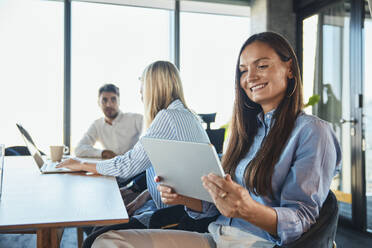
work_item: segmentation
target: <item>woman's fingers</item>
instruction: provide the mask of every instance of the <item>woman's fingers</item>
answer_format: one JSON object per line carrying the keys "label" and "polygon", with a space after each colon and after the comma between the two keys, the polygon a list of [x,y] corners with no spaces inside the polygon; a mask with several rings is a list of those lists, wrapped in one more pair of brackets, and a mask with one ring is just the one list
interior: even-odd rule
{"label": "woman's fingers", "polygon": [[69,164],[69,162],[70,164],[72,159],[67,159],[69,160],[66,160],[58,164],[56,167],[57,168],[63,167]]}
{"label": "woman's fingers", "polygon": [[225,180],[228,182],[233,182],[232,178],[231,178],[230,174],[228,174],[225,176]]}
{"label": "woman's fingers", "polygon": [[55,167],[57,168],[66,167],[70,165],[72,165],[79,162],[79,163],[81,162],[73,159],[69,159],[67,160],[66,160],[60,163]]}
{"label": "woman's fingers", "polygon": [[226,187],[226,182],[225,178],[218,176],[212,173],[211,173],[207,175],[208,180],[212,182],[218,186],[219,187],[223,189]]}
{"label": "woman's fingers", "polygon": [[223,189],[219,187],[218,186],[214,181],[212,181],[207,177],[203,177],[203,184],[204,188],[208,190],[212,197],[215,201],[219,198],[224,199],[227,193],[224,189]]}
{"label": "woman's fingers", "polygon": [[175,193],[167,193],[161,192],[160,194],[162,198],[164,198],[175,199],[179,197],[179,195]]}
{"label": "woman's fingers", "polygon": [[158,183],[162,181],[162,178],[159,176],[155,176],[154,179],[155,182]]}
{"label": "woman's fingers", "polygon": [[177,193],[173,193],[173,189],[167,186],[162,185],[158,185],[157,188],[160,193],[161,198],[164,203],[167,204],[177,204],[180,199],[180,197]]}
{"label": "woman's fingers", "polygon": [[170,193],[172,193],[172,188],[167,186],[162,185],[158,185],[157,188],[159,192]]}

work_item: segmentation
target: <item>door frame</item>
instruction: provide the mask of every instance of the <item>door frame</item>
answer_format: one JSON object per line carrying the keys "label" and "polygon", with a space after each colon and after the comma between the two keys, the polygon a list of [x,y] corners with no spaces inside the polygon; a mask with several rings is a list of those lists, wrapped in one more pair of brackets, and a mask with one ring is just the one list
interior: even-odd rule
{"label": "door frame", "polygon": [[[357,122],[351,126],[351,133],[355,133],[351,138],[351,142],[350,146],[351,152],[351,173],[352,213],[352,217],[351,221],[340,216],[340,221],[353,227],[361,231],[367,231],[366,181],[365,176],[365,153],[362,149],[363,131],[362,127],[363,89],[363,68],[364,64],[363,57],[363,34],[364,12],[364,0],[350,0],[350,52],[349,56],[350,72],[350,118],[354,118]],[[303,20],[326,9],[343,2],[345,0],[327,0],[325,1],[317,0],[311,1],[294,1],[294,10],[296,14],[296,34],[297,53],[301,71],[301,76],[303,71]]]}

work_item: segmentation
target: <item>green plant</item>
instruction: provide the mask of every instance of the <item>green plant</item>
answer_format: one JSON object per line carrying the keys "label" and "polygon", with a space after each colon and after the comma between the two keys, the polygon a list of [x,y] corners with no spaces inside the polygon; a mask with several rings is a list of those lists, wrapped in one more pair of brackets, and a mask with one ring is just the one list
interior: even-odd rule
{"label": "green plant", "polygon": [[312,106],[318,103],[320,99],[320,95],[316,94],[312,95],[311,98],[310,96],[308,101],[304,106],[305,108],[311,106]]}

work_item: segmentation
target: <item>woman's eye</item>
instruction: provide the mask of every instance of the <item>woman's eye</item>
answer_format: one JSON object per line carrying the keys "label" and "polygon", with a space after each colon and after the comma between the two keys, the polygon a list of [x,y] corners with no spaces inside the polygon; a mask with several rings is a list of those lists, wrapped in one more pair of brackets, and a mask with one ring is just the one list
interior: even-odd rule
{"label": "woman's eye", "polygon": [[268,67],[268,65],[259,65],[258,68],[260,69],[264,69]]}
{"label": "woman's eye", "polygon": [[246,72],[247,74],[247,70],[243,71],[240,71],[240,76],[243,76]]}

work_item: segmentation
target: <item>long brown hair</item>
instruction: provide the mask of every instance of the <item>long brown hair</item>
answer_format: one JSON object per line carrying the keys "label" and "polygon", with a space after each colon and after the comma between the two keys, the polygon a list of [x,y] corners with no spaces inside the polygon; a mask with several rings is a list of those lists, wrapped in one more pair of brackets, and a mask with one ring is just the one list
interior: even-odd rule
{"label": "long brown hair", "polygon": [[297,116],[301,111],[303,107],[303,103],[302,86],[297,58],[293,50],[286,39],[280,35],[272,32],[263,32],[252,36],[244,43],[240,51],[236,67],[235,88],[235,102],[233,110],[233,115],[231,127],[231,135],[227,150],[223,158],[222,163],[225,171],[234,177],[236,168],[241,159],[245,157],[251,146],[258,129],[257,116],[262,110],[261,106],[255,103],[249,98],[240,85],[240,72],[239,67],[241,54],[246,47],[256,41],[265,43],[273,49],[284,62],[291,60],[291,70],[293,74],[293,79],[288,79],[286,93],[273,115],[272,127],[256,155],[250,162],[245,173],[245,181],[247,186],[250,191],[257,195],[272,195],[272,187],[271,183],[275,165],[278,161],[285,145],[294,127]]}

